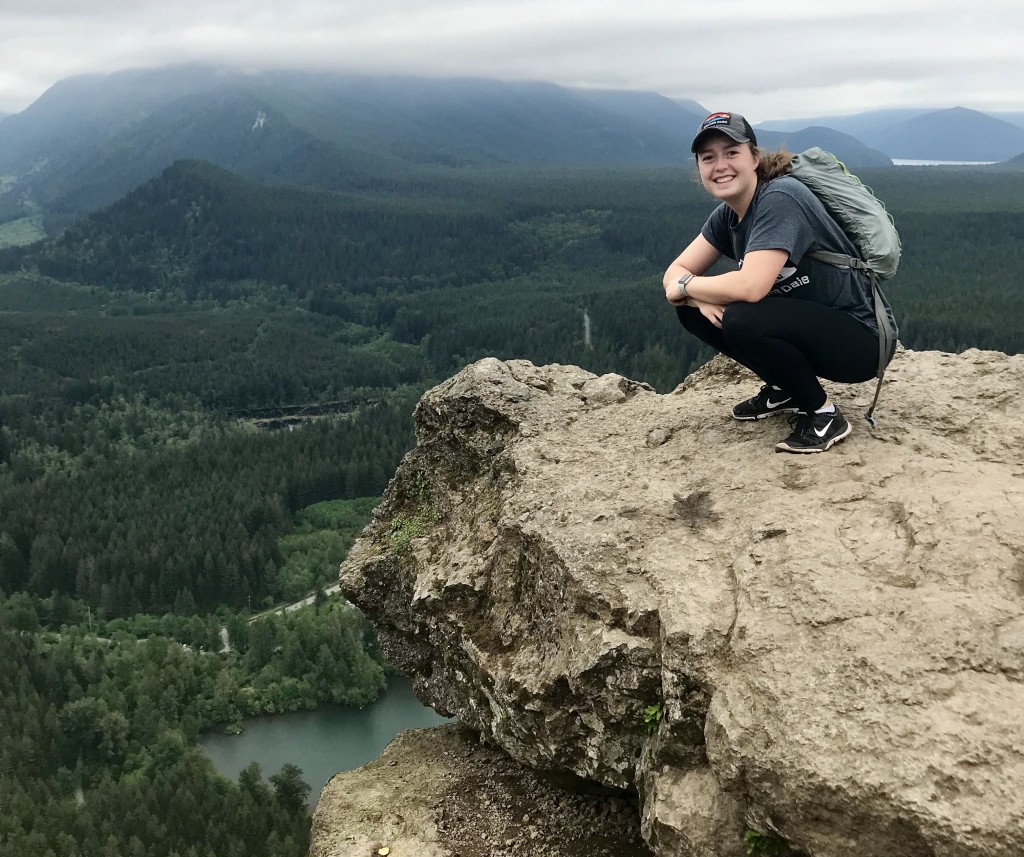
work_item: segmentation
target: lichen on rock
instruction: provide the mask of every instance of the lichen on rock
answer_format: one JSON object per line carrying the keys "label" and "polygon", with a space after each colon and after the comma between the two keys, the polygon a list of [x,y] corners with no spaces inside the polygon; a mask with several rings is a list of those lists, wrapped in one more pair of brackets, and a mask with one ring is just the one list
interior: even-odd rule
{"label": "lichen on rock", "polygon": [[[786,429],[782,421],[734,422],[728,409],[756,388],[754,377],[719,357],[666,396],[618,375],[599,378],[576,367],[482,360],[424,395],[416,412],[417,446],[404,459],[379,509],[342,568],[342,590],[375,621],[386,656],[410,676],[420,697],[536,769],[570,774],[640,794],[645,837],[658,854],[741,856],[747,829],[778,838],[808,857],[1017,856],[1024,841],[1024,384],[1024,358],[972,350],[961,355],[901,351],[888,371],[876,431],[854,416],[870,401],[871,385],[835,386],[831,394],[854,423],[854,434],[823,456],[784,456],[771,451]],[[651,735],[643,713],[653,704],[663,713]]]}

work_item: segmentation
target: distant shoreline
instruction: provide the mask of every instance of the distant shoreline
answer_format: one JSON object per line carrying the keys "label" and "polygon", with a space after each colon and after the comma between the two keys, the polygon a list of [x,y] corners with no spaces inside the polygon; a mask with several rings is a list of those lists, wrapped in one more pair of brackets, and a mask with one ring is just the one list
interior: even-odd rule
{"label": "distant shoreline", "polygon": [[973,161],[951,160],[908,159],[902,159],[892,158],[893,166],[978,166],[989,165],[998,162],[994,161]]}

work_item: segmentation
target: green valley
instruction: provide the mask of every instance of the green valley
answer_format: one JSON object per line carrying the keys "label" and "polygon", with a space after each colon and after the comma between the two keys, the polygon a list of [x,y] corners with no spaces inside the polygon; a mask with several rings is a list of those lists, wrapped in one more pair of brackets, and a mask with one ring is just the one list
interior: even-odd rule
{"label": "green valley", "polygon": [[[412,412],[422,392],[482,356],[576,364],[596,373],[617,372],[667,392],[710,356],[682,332],[659,287],[661,273],[713,207],[686,169],[665,166],[565,168],[490,166],[417,171],[415,181],[332,191],[257,183],[201,161],[179,161],[119,200],[42,241],[0,248],[0,704],[6,728],[0,736],[0,841],[24,857],[62,857],[83,853],[187,857],[304,854],[309,821],[300,774],[285,769],[265,783],[257,770],[231,783],[216,775],[194,745],[198,731],[252,714],[298,710],[329,700],[362,705],[382,689],[387,671],[365,622],[337,598],[250,623],[253,615],[325,587],[413,439]],[[861,170],[894,215],[906,249],[899,273],[888,289],[907,348],[958,351],[974,347],[1024,353],[1022,262],[1024,254],[1024,173],[951,167]],[[233,651],[221,652],[219,628],[226,626]]]}

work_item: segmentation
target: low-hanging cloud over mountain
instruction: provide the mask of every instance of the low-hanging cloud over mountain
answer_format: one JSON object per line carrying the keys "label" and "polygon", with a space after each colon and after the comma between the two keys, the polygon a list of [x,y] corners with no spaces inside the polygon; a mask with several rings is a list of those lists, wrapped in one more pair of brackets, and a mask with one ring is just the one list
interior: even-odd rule
{"label": "low-hanging cloud over mountain", "polygon": [[984,110],[1024,110],[1018,41],[1024,26],[1024,7],[1009,0],[987,0],[984,13],[953,0],[819,4],[801,2],[772,6],[750,0],[696,6],[659,0],[589,0],[502,2],[479,0],[402,0],[376,5],[348,0],[233,0],[216,4],[188,0],[170,5],[149,0],[97,0],[86,8],[71,0],[43,0],[0,8],[0,112],[21,110],[59,79],[78,74],[192,61],[258,69],[293,68],[551,81],[569,86],[651,90],[745,112],[753,120],[824,113],[850,113],[887,106],[949,107],[958,104]]}

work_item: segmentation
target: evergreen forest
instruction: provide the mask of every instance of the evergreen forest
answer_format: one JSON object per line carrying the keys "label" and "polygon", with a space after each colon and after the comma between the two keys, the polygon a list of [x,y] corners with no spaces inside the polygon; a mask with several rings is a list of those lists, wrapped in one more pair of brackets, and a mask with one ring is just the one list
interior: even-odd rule
{"label": "evergreen forest", "polygon": [[[661,292],[661,272],[700,228],[713,205],[687,170],[654,167],[619,169],[455,169],[356,193],[264,186],[199,161],[181,161],[111,206],[42,241],[0,248],[0,713],[0,853],[22,857],[302,855],[309,844],[308,786],[293,765],[268,775],[251,767],[234,783],[218,775],[195,744],[202,730],[234,725],[246,716],[311,708],[326,701],[364,706],[386,686],[388,668],[375,648],[373,629],[342,599],[324,592],[413,438],[412,412],[421,393],[482,356],[577,364],[597,374],[615,372],[669,391],[711,355],[683,335]],[[900,272],[886,289],[908,349],[1023,351],[1024,175],[961,167],[862,170],[861,174],[892,211],[905,247]],[[309,596],[312,604],[286,614],[274,610]]]}

